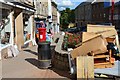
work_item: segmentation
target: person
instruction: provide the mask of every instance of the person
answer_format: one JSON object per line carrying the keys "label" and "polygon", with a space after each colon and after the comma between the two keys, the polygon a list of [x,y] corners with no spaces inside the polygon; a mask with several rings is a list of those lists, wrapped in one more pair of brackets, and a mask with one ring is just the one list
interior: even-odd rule
{"label": "person", "polygon": [[43,21],[40,21],[40,27],[46,28],[45,27],[45,25]]}

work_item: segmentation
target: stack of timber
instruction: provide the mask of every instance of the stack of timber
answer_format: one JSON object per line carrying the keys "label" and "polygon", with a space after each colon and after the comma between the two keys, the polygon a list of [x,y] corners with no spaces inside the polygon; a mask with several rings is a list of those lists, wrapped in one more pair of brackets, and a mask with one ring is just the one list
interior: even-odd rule
{"label": "stack of timber", "polygon": [[[116,45],[119,49],[119,43],[117,31],[116,31],[114,26],[108,26],[96,25],[92,25],[88,24],[87,27],[87,32],[91,32],[97,35],[101,35],[104,37],[102,38],[106,38],[104,39],[108,42],[106,43],[111,43],[116,44]],[[95,62],[94,67],[97,68],[106,68],[113,67],[115,59],[114,60],[112,50],[108,50],[106,53],[97,55],[96,54],[95,56],[93,52],[94,57],[94,64]]]}
{"label": "stack of timber", "polygon": [[116,45],[119,49],[119,44],[117,31],[116,31],[114,26],[110,26],[96,25],[87,25],[87,32],[83,32],[82,35],[82,46],[81,44],[76,46],[78,46],[78,47],[74,49],[71,53],[72,60],[73,59],[77,59],[77,57],[82,56],[93,56],[94,58],[94,68],[110,68],[114,66],[115,58],[113,57],[113,53],[111,49],[108,49],[108,43],[112,43]]}

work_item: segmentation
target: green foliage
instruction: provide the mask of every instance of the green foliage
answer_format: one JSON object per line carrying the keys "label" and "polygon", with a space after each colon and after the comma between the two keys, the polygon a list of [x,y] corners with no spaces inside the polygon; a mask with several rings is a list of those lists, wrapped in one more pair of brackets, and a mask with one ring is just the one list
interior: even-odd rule
{"label": "green foliage", "polygon": [[67,28],[69,24],[70,23],[74,23],[75,21],[75,15],[74,10],[70,10],[70,8],[66,8],[66,10],[61,11],[60,23],[62,28],[64,29],[68,29]]}
{"label": "green foliage", "polygon": [[67,33],[66,33],[64,37],[63,44],[63,50],[67,50],[67,48],[76,48],[76,44],[77,45],[81,43],[81,39],[82,39],[80,34],[73,34],[69,33],[71,34]]}

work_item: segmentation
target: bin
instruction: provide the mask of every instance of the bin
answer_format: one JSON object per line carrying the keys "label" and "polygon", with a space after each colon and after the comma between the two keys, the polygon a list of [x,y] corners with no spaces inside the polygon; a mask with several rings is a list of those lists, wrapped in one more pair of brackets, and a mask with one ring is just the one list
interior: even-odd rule
{"label": "bin", "polygon": [[51,54],[50,43],[48,42],[39,42],[38,45],[38,56],[39,64],[39,68],[47,68],[51,67]]}
{"label": "bin", "polygon": [[39,42],[43,42],[46,41],[46,28],[38,28],[39,34]]}

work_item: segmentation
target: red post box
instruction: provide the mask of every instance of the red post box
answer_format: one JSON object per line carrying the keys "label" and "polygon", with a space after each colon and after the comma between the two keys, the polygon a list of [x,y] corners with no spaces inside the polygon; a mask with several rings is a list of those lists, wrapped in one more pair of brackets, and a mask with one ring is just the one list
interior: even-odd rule
{"label": "red post box", "polygon": [[38,28],[39,34],[39,42],[43,42],[46,41],[46,28]]}

